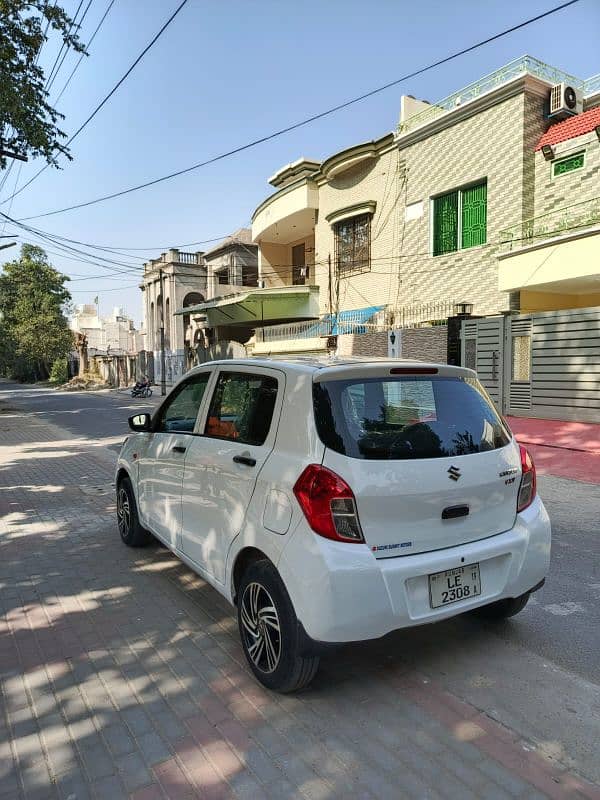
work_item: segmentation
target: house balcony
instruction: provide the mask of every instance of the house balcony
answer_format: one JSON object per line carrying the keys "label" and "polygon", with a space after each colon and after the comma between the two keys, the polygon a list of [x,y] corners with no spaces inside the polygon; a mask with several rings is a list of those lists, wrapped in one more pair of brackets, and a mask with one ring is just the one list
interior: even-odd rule
{"label": "house balcony", "polygon": [[595,198],[526,220],[501,232],[501,241],[499,255],[499,290],[508,292],[521,291],[521,309],[525,311],[548,310],[584,307],[600,305],[600,198]]}
{"label": "house balcony", "polygon": [[304,176],[282,188],[262,203],[255,211],[252,221],[252,240],[259,245],[259,285],[270,288],[274,287],[309,284],[313,278],[315,243],[315,224],[318,207],[318,188],[309,177]]}

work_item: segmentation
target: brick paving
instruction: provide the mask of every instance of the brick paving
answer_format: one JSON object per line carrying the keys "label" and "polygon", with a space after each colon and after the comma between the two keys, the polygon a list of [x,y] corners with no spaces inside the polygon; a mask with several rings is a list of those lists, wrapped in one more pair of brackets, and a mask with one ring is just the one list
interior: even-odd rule
{"label": "brick paving", "polygon": [[600,798],[600,788],[540,757],[529,743],[411,666],[384,641],[344,648],[324,659],[312,688],[297,696],[278,696],[259,687],[246,668],[231,607],[211,588],[158,544],[137,552],[123,547],[117,537],[111,484],[113,455],[85,440],[75,440],[37,418],[5,409],[0,421],[0,800],[101,800],[160,800],[182,798],[301,798],[307,800],[343,798],[450,798],[473,799]]}
{"label": "brick paving", "polygon": [[589,483],[600,484],[600,424],[526,418],[508,417],[509,424],[518,441],[525,445],[530,452],[540,474],[548,474]]}

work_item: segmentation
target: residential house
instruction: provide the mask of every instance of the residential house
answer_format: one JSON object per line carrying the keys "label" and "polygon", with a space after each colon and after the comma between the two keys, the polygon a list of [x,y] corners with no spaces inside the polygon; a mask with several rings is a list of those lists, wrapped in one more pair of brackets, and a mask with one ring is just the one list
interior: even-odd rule
{"label": "residential house", "polygon": [[192,306],[205,300],[207,292],[207,271],[202,252],[184,252],[174,248],[144,264],[144,274],[140,285],[143,295],[143,327],[146,332],[145,352],[145,370],[152,381],[160,382],[162,375],[162,356],[164,347],[165,380],[170,384],[180,377],[187,367],[186,348],[189,344],[189,317],[177,318],[173,314],[178,308]]}
{"label": "residential house", "polygon": [[[521,269],[510,269],[508,262],[518,256],[514,253],[498,263],[505,231],[525,225],[544,212],[563,218],[561,207],[584,201],[593,210],[597,188],[597,138],[595,114],[589,111],[597,102],[597,78],[584,82],[526,55],[434,104],[408,96],[402,98],[398,130],[378,139],[351,147],[321,162],[302,159],[287,166],[270,179],[277,190],[256,209],[252,223],[253,240],[259,245],[259,282],[291,286],[302,275],[318,288],[320,325],[313,322],[257,329],[255,352],[324,351],[330,342],[325,334],[368,330],[371,322],[384,319],[384,327],[431,326],[448,318],[458,304],[467,303],[477,316],[516,311],[534,304],[545,307],[598,303],[592,282],[565,285],[560,300],[540,297],[535,277],[526,288],[520,284]],[[560,133],[554,133],[549,111],[550,93],[558,83],[574,87],[584,122],[561,123]],[[555,158],[562,166],[549,167],[542,154],[546,131],[555,145]],[[387,337],[375,339],[379,354],[387,353]],[[585,263],[593,270],[599,259],[588,256]],[[547,268],[562,271],[561,258]],[[574,141],[569,132],[578,131],[580,142]],[[589,152],[581,158],[583,140]]]}
{"label": "residential house", "polygon": [[111,353],[126,355],[135,355],[142,344],[139,333],[136,329],[133,320],[125,314],[122,308],[118,307],[113,308],[111,315],[107,317],[100,317],[96,305],[90,304],[77,305],[75,311],[70,321],[70,328],[87,336],[88,355]]}
{"label": "residential house", "polygon": [[160,382],[162,371],[161,327],[164,345],[165,381],[171,385],[197,360],[199,349],[202,354],[213,344],[222,338],[246,341],[252,332],[236,326],[233,331],[229,329],[227,314],[221,314],[216,324],[202,313],[202,304],[213,298],[238,294],[257,286],[257,247],[252,243],[249,229],[240,229],[206,252],[184,252],[174,248],[145,264],[141,288],[144,295],[144,328],[146,332],[146,370],[154,381]]}
{"label": "residential house", "polygon": [[[288,283],[285,278],[276,281],[274,270],[278,267],[278,263],[268,268],[259,264],[257,245],[251,241],[250,231],[244,229],[228,237],[215,248],[203,255],[210,293],[205,299],[190,307],[180,306],[175,313],[176,318],[190,318],[195,330],[197,356],[200,361],[231,354],[245,355],[247,351],[244,346],[256,330],[266,325],[300,320],[319,319],[318,289],[303,282],[296,285]],[[268,276],[268,281],[261,273]]]}
{"label": "residential house", "polygon": [[502,291],[519,292],[519,305],[522,311],[543,311],[595,306],[600,306],[600,80],[597,95],[589,98],[587,110],[552,125],[536,142],[534,161],[534,196],[533,215],[502,232],[502,247],[499,256],[499,286]]}
{"label": "residential house", "polygon": [[96,305],[90,304],[77,305],[74,315],[70,321],[70,326],[73,331],[86,335],[87,354],[91,367],[97,371],[112,385],[125,385],[137,375],[137,356],[143,348],[143,336],[135,327],[132,319],[128,317],[120,307],[115,307],[109,317],[100,317]]}

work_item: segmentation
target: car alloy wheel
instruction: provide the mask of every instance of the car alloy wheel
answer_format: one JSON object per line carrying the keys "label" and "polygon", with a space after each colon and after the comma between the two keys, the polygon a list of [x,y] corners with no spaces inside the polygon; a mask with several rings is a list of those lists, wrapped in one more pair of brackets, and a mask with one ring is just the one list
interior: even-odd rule
{"label": "car alloy wheel", "polygon": [[281,655],[281,633],[279,617],[274,603],[268,591],[260,584],[252,581],[245,589],[241,602],[241,611],[242,633],[244,637],[247,652],[254,665],[262,672],[268,674],[274,672],[278,665]]}
{"label": "car alloy wheel", "polygon": [[120,535],[124,538],[129,534],[131,527],[131,513],[129,497],[124,487],[122,485],[119,489],[117,499],[117,518]]}

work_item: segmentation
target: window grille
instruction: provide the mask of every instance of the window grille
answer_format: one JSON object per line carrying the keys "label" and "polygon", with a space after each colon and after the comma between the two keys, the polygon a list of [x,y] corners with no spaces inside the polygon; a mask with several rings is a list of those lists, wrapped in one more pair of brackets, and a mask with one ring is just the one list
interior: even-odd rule
{"label": "window grille", "polygon": [[552,163],[553,176],[557,177],[579,169],[583,168],[584,164],[584,152],[581,152],[556,161]]}
{"label": "window grille", "polygon": [[353,218],[341,221],[335,225],[335,257],[338,273],[342,277],[352,274],[359,274],[370,270],[370,238],[371,214],[365,214]]}
{"label": "window grille", "polygon": [[433,255],[436,256],[484,244],[487,239],[487,182],[479,184],[451,192],[433,199]]}
{"label": "window grille", "polygon": [[458,211],[459,193],[456,191],[439,197],[434,199],[434,255],[438,255],[457,250],[458,234]]}

